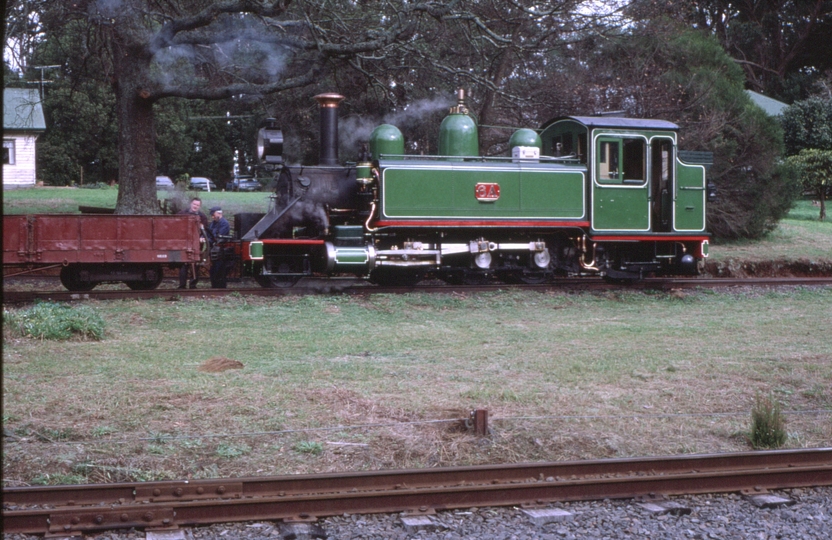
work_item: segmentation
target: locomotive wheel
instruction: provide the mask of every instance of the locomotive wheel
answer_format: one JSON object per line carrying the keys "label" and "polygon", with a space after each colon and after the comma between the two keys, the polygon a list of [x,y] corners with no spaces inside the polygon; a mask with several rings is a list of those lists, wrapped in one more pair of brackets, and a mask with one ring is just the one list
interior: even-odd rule
{"label": "locomotive wheel", "polygon": [[631,285],[639,281],[639,277],[612,277],[606,274],[601,278],[607,283],[617,285]]}
{"label": "locomotive wheel", "polygon": [[378,268],[371,272],[369,281],[380,286],[401,287],[412,287],[424,279],[425,273],[423,270],[419,270]]}
{"label": "locomotive wheel", "polygon": [[98,283],[97,282],[81,281],[78,274],[79,270],[73,266],[66,266],[61,268],[60,276],[60,280],[62,284],[67,290],[84,292],[92,290]]}
{"label": "locomotive wheel", "polygon": [[294,275],[290,276],[268,275],[266,276],[262,275],[258,275],[253,278],[262,288],[288,288],[292,287],[303,277]]}
{"label": "locomotive wheel", "polygon": [[539,285],[548,282],[550,276],[542,272],[523,272],[518,278],[520,281],[520,283],[524,283],[527,285]]}
{"label": "locomotive wheel", "polygon": [[517,283],[529,285],[537,285],[545,283],[549,280],[549,275],[543,272],[525,272],[521,271],[502,276],[501,279],[508,283]]}
{"label": "locomotive wheel", "polygon": [[467,285],[471,286],[484,285],[490,282],[491,278],[490,274],[485,272],[460,268],[443,271],[440,276],[440,279],[451,285]]}

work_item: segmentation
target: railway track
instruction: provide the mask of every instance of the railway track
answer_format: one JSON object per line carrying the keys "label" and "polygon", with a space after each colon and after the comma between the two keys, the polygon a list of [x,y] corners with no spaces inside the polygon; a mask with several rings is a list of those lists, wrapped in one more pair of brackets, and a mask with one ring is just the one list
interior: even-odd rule
{"label": "railway track", "polygon": [[665,290],[693,288],[803,286],[832,286],[832,277],[808,278],[784,278],[649,278],[635,283],[623,284],[609,283],[599,278],[562,278],[550,283],[537,285],[510,285],[501,283],[470,285],[429,284],[410,287],[385,287],[372,285],[359,279],[325,280],[306,280],[291,288],[274,288],[268,289],[243,283],[238,287],[223,289],[200,288],[196,289],[180,289],[162,288],[146,291],[136,291],[125,289],[102,289],[85,292],[74,292],[62,290],[41,291],[5,289],[3,303],[22,304],[37,301],[69,301],[166,298],[216,298],[233,294],[240,295],[269,297],[291,295],[330,294],[347,294],[356,295],[382,293],[397,294],[412,292],[435,293],[467,293],[502,290],[507,288],[527,290],[602,290],[606,289]]}
{"label": "railway track", "polygon": [[350,513],[378,513],[407,512],[415,516],[440,510],[489,506],[538,505],[552,502],[644,497],[653,500],[665,495],[736,492],[759,496],[773,489],[832,485],[832,448],[565,462],[274,477],[231,478],[206,480],[14,488],[4,488],[3,526],[6,533],[65,535],[101,530],[140,528],[149,530],[227,522],[261,520],[314,521],[322,517]]}

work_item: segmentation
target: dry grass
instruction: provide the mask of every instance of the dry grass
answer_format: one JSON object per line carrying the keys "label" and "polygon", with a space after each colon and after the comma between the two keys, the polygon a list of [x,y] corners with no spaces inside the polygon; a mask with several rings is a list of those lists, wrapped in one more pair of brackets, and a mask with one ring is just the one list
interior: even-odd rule
{"label": "dry grass", "polygon": [[[832,365],[828,332],[832,318],[832,289],[793,289],[780,291],[570,294],[508,292],[474,295],[425,295],[262,299],[239,297],[208,301],[91,303],[109,323],[104,342],[48,342],[17,337],[4,327],[4,480],[8,485],[319,472],[640,455],[746,450],[754,394],[769,393],[782,402],[790,438],[786,446],[829,446],[832,442]],[[461,422],[473,408],[488,408],[492,433],[487,439],[476,438]],[[820,409],[826,413],[787,414]]]}
{"label": "dry grass", "polygon": [[244,368],[244,364],[241,362],[223,357],[214,357],[207,360],[198,367],[199,371],[210,373],[217,373],[233,369],[240,369]]}

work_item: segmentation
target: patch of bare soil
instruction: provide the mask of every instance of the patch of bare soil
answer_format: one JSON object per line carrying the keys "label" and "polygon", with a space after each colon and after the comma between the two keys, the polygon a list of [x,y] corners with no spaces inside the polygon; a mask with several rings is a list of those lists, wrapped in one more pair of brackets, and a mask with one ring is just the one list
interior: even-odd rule
{"label": "patch of bare soil", "polygon": [[825,260],[815,261],[806,259],[790,260],[781,259],[766,261],[750,261],[731,259],[727,259],[723,261],[708,261],[705,265],[705,274],[714,277],[728,277],[732,278],[757,277],[832,277],[832,260]]}
{"label": "patch of bare soil", "polygon": [[202,372],[215,373],[226,371],[232,369],[241,369],[245,366],[242,362],[224,357],[212,357],[201,364],[197,369]]}

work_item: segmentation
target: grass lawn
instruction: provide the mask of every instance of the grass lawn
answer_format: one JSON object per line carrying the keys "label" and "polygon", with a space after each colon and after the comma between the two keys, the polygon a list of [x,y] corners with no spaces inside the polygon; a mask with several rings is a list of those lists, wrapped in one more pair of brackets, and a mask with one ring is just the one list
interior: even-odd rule
{"label": "grass lawn", "polygon": [[[832,288],[675,293],[536,293],[509,291],[466,296],[429,294],[266,298],[230,297],[219,300],[87,302],[107,322],[104,340],[59,342],[22,337],[4,323],[3,424],[6,433],[2,474],[6,485],[113,481],[216,476],[301,473],[660,454],[749,450],[750,411],[756,395],[773,396],[787,413],[788,446],[832,446],[832,349],[828,338],[832,320]],[[493,433],[487,440],[479,440],[457,422],[475,408],[488,408]],[[211,365],[232,367],[226,371],[206,370]]]}
{"label": "grass lawn", "polygon": [[777,228],[760,241],[716,242],[711,248],[710,259],[719,262],[731,259],[750,261],[764,261],[780,259],[789,260],[803,259],[816,260],[832,260],[832,218],[819,222],[819,208],[812,205],[812,201],[804,200],[798,202],[787,218],[779,223]]}
{"label": "grass lawn", "polygon": [[[9,190],[3,192],[3,214],[49,213],[79,213],[79,206],[88,206],[104,208],[115,208],[118,192],[117,187],[89,188],[57,187]],[[203,210],[207,215],[207,209],[214,206],[222,206],[227,219],[232,220],[234,214],[242,212],[267,212],[270,192],[200,192],[173,190],[171,191],[159,191],[156,196],[161,203],[166,200],[179,200],[180,206],[196,195],[203,201]]]}

